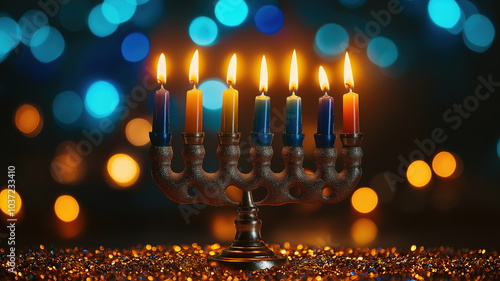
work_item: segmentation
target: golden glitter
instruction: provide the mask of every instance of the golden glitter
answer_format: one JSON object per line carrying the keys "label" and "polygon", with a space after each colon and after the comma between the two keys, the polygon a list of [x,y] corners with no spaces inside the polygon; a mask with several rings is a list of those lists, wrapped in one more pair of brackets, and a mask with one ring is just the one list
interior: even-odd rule
{"label": "golden glitter", "polygon": [[[40,246],[34,249],[19,250],[16,261],[16,274],[9,279],[36,280],[43,279],[54,280],[215,280],[239,281],[244,280],[416,280],[467,280],[471,279],[500,280],[500,254],[496,251],[488,251],[484,249],[468,250],[457,250],[445,247],[429,249],[412,245],[411,251],[406,250],[375,248],[310,248],[305,245],[294,247],[282,248],[277,245],[269,245],[277,252],[287,257],[290,263],[283,267],[251,272],[237,272],[213,268],[207,263],[207,256],[218,254],[221,250],[221,246],[192,244],[188,246],[150,246],[158,251],[150,251],[148,245],[124,249],[109,249],[101,246],[97,249],[89,249],[77,247],[64,249]],[[0,271],[7,272],[7,258],[4,253],[0,258]]]}

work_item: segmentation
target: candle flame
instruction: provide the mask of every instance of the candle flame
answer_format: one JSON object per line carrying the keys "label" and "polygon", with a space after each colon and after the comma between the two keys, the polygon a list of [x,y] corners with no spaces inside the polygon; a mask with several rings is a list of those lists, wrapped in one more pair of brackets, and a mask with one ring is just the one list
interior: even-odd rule
{"label": "candle flame", "polygon": [[166,82],[167,75],[166,70],[166,63],[165,56],[162,52],[161,54],[158,61],[157,72],[157,80],[159,84],[163,86]]}
{"label": "candle flame", "polygon": [[265,56],[263,56],[261,64],[260,81],[259,91],[262,93],[266,93],[268,89],[268,78],[267,65]]}
{"label": "candle flame", "polygon": [[322,92],[323,91],[326,95],[329,91],[329,85],[328,78],[324,69],[321,65],[319,68],[319,81]]}
{"label": "candle flame", "polygon": [[294,49],[291,63],[290,74],[289,89],[292,94],[294,94],[298,89],[298,74],[297,63],[296,52]]}
{"label": "candle flame", "polygon": [[237,60],[236,58],[236,54],[233,54],[228,69],[227,78],[227,82],[230,86],[234,86],[236,82],[236,64]]}
{"label": "candle flame", "polygon": [[199,77],[199,63],[198,50],[196,50],[191,61],[189,73],[189,78],[190,82],[195,88],[198,83]]}
{"label": "candle flame", "polygon": [[354,83],[353,78],[351,65],[348,53],[346,52],[344,68],[344,82],[345,86],[348,91],[352,91],[354,87]]}

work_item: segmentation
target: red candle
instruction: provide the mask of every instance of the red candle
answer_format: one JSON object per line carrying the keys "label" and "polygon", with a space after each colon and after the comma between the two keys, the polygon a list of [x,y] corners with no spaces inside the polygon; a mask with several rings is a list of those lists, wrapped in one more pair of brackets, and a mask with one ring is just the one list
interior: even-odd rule
{"label": "red candle", "polygon": [[347,52],[345,57],[344,74],[344,79],[345,87],[350,92],[343,95],[343,133],[354,134],[360,132],[359,123],[359,99],[358,94],[353,92],[354,85],[351,66],[348,54]]}

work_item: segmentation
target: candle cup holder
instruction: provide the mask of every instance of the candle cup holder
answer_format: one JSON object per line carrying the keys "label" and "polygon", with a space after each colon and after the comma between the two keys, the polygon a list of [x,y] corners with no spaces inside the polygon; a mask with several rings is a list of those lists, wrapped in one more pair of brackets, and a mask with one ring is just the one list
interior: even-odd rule
{"label": "candle cup holder", "polygon": [[[327,144],[332,143],[332,147],[325,147],[325,142],[318,144],[314,152],[317,168],[314,174],[306,174],[303,167],[304,151],[303,146],[284,146],[282,152],[285,169],[279,173],[273,173],[270,167],[274,149],[270,145],[252,146],[250,152],[253,168],[247,175],[237,169],[240,154],[239,141],[241,134],[218,134],[219,145],[217,151],[220,168],[216,173],[208,173],[203,170],[202,165],[205,154],[203,143],[204,133],[192,134],[182,133],[184,144],[182,151],[185,168],[181,173],[176,173],[171,170],[172,148],[152,141],[150,156],[152,163],[152,174],[156,183],[171,200],[181,204],[191,204],[202,202],[214,206],[225,206],[238,205],[239,216],[235,221],[236,234],[232,245],[216,256],[209,257],[209,265],[238,270],[255,270],[269,268],[285,264],[287,259],[277,255],[267,247],[261,237],[261,222],[257,215],[259,205],[280,205],[290,203],[336,203],[348,197],[353,191],[361,176],[361,166],[362,152],[361,148],[362,134],[340,134],[343,147],[340,153],[343,169],[340,173],[334,168],[338,150],[333,146],[334,135],[328,137]],[[227,197],[225,191],[228,186],[237,186],[243,193],[241,202],[236,202]],[[253,202],[251,191],[263,185],[267,190],[267,196],[259,202]],[[289,190],[295,187],[300,190],[300,196],[293,196]],[[199,192],[193,196],[188,193],[189,187],[195,187]],[[328,195],[324,194],[324,189],[330,189]]]}

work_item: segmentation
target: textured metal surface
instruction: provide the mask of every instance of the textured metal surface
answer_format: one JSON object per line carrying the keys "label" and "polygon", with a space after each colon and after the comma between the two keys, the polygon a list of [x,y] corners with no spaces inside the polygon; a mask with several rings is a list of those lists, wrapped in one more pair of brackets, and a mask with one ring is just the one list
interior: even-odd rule
{"label": "textured metal surface", "polygon": [[[321,147],[314,149],[317,167],[315,174],[306,174],[303,167],[304,151],[302,146],[285,146],[282,151],[284,170],[275,174],[270,168],[273,151],[272,146],[252,146],[250,152],[253,168],[249,174],[242,174],[237,167],[240,154],[239,142],[241,134],[218,134],[219,144],[217,152],[220,169],[214,173],[207,173],[203,170],[202,165],[205,154],[203,143],[204,133],[200,134],[183,134],[184,146],[182,152],[185,168],[181,173],[174,173],[171,169],[171,161],[173,154],[171,146],[152,146],[150,150],[153,177],[157,184],[170,199],[182,204],[189,204],[203,202],[214,206],[239,205],[239,217],[235,220],[236,234],[233,244],[218,255],[208,258],[210,266],[223,267],[238,270],[253,270],[264,269],[282,265],[287,262],[286,258],[277,255],[265,245],[260,232],[262,223],[257,215],[258,211],[257,205],[279,205],[289,203],[336,203],[348,197],[360,179],[362,153],[361,146],[362,134],[341,134],[343,147],[340,153],[343,170],[339,173],[334,169],[338,150],[334,147]],[[243,192],[242,202],[238,203],[228,198],[224,190],[231,185],[240,188]],[[253,203],[251,191],[263,185],[267,190],[267,196],[260,202]],[[296,187],[300,192],[297,197],[291,196],[290,189]],[[199,192],[195,195],[190,195],[187,190],[194,186]],[[325,196],[323,192],[324,188],[329,188],[329,195]]]}
{"label": "textured metal surface", "polygon": [[258,209],[254,204],[250,191],[245,191],[238,209],[239,216],[235,221],[236,234],[231,246],[224,250],[219,254],[208,258],[209,264],[214,267],[223,267],[238,270],[253,270],[264,269],[287,264],[287,259],[281,256],[277,256],[272,250],[268,248],[261,237],[261,229],[262,221],[257,217]]}
{"label": "textured metal surface", "polygon": [[[240,149],[238,145],[240,134],[219,134],[219,145],[217,151],[220,168],[216,173],[208,173],[203,170],[202,165],[205,152],[202,140],[196,140],[196,136],[184,137],[185,142],[182,152],[185,169],[180,173],[176,173],[171,170],[171,161],[173,154],[171,146],[151,146],[150,155],[152,162],[152,174],[157,184],[170,199],[181,204],[189,204],[202,202],[215,206],[239,205],[225,195],[225,189],[229,186],[235,186],[244,191],[250,191],[263,185],[267,190],[267,195],[262,201],[256,202],[256,205],[279,205],[289,203],[336,203],[348,197],[352,192],[361,177],[361,168],[362,150],[360,146],[363,134],[340,134],[343,145],[340,154],[343,170],[339,173],[335,168],[335,163],[337,156],[337,148],[316,148],[314,152],[317,167],[315,174],[306,174],[303,167],[304,153],[303,147],[293,146],[286,146],[281,150],[285,168],[281,173],[273,173],[270,167],[273,150],[272,146],[253,146],[250,151],[253,168],[251,172],[247,174],[241,173],[237,167],[240,154]],[[296,198],[290,194],[290,189],[294,187],[300,189],[300,195]],[[188,194],[188,190],[191,186],[195,187],[199,192],[195,195]],[[329,197],[323,194],[324,188],[329,188],[330,192]]]}

